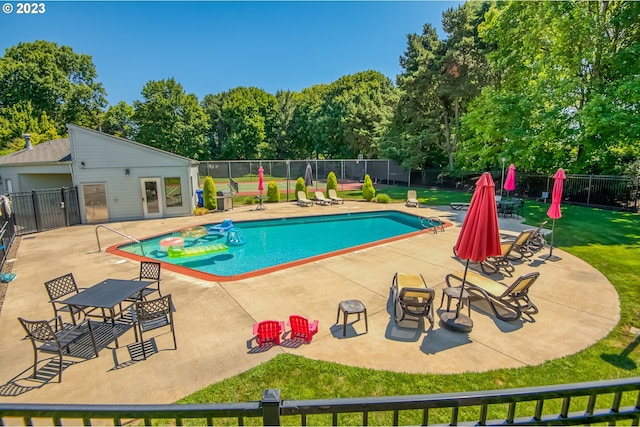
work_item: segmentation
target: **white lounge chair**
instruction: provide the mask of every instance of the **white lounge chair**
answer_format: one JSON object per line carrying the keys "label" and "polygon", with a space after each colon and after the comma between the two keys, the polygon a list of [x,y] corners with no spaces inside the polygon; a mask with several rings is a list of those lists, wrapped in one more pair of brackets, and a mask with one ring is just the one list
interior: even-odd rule
{"label": "white lounge chair", "polygon": [[329,189],[328,192],[329,197],[333,204],[334,203],[339,203],[343,204],[344,203],[344,199],[339,197],[338,196],[335,189]]}
{"label": "white lounge chair", "polygon": [[321,191],[316,191],[315,194],[315,202],[323,205],[327,205],[332,204],[332,201],[324,196],[324,192],[323,194]]}
{"label": "white lounge chair", "polygon": [[313,201],[306,198],[306,195],[304,191],[298,191],[297,194],[297,204],[300,206],[311,206],[313,205]]}
{"label": "white lounge chair", "polygon": [[417,192],[414,190],[408,190],[407,195],[406,206],[412,207],[419,207],[420,203],[417,198]]}

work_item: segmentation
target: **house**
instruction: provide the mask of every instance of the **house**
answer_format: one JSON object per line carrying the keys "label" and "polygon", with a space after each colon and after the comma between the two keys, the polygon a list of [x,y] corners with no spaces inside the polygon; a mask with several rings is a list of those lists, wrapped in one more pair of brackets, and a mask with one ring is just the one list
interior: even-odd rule
{"label": "house", "polygon": [[27,147],[23,150],[0,157],[0,192],[7,193],[74,186],[78,188],[78,196],[82,223],[98,223],[117,221],[190,215],[197,203],[195,191],[198,187],[198,162],[190,159],[132,141],[82,127],[68,124],[69,137],[31,146],[26,135]]}

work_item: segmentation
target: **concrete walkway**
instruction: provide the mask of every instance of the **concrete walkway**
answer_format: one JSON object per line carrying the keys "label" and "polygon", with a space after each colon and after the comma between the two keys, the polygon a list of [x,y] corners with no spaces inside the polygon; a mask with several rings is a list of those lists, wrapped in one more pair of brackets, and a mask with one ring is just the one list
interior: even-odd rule
{"label": "concrete walkway", "polygon": [[[227,217],[238,220],[387,209],[395,209],[425,216],[438,216],[456,224],[437,234],[428,233],[249,279],[220,283],[203,281],[163,270],[162,294],[172,293],[177,310],[175,314],[178,349],[173,351],[169,334],[157,337],[158,352],[144,361],[133,361],[127,345],[135,342],[131,329],[120,337],[120,349],[110,343],[100,351],[99,358],[68,360],[76,362],[65,368],[63,382],[30,379],[33,352],[16,318],[20,316],[32,319],[52,318],[52,309],[42,282],[72,271],[80,287],[87,287],[108,277],[128,279],[137,275],[139,263],[97,251],[95,225],[84,225],[23,236],[13,268],[18,277],[9,285],[0,320],[0,401],[66,403],[169,403],[216,382],[248,370],[283,352],[349,365],[400,372],[425,373],[456,373],[535,365],[578,352],[607,335],[619,320],[618,294],[602,274],[584,262],[560,250],[553,251],[563,259],[548,263],[538,257],[549,249],[535,255],[530,262],[516,264],[516,275],[539,270],[542,275],[529,294],[541,311],[531,321],[501,322],[480,304],[472,310],[473,330],[468,334],[449,332],[437,323],[432,327],[404,320],[400,328],[390,316],[389,286],[395,272],[422,273],[430,286],[436,289],[438,304],[446,273],[463,270],[463,265],[451,256],[464,212],[427,208],[407,208],[400,204],[387,205],[350,201],[343,205],[302,207],[289,203],[268,206],[268,210],[256,211],[253,205],[207,216],[113,223],[107,225],[125,234],[140,238],[191,225],[220,222]],[[309,345],[294,346],[290,340],[282,346],[260,350],[252,340],[252,324],[263,319],[285,319],[294,312],[320,321],[320,330]],[[349,322],[346,338],[342,336],[342,324],[335,325],[338,302],[349,299],[360,299],[368,309],[369,332],[364,334],[364,322]],[[527,227],[515,220],[499,220],[502,231],[515,233]],[[100,230],[102,248],[123,241],[119,235]],[[513,279],[506,277],[502,282],[510,284]]]}

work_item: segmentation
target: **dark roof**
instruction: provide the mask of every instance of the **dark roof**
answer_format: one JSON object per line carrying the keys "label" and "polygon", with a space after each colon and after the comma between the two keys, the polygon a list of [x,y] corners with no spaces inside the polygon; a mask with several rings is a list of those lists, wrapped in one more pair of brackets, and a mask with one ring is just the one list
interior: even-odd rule
{"label": "dark roof", "polygon": [[46,163],[63,162],[67,162],[71,161],[71,155],[69,138],[61,138],[36,144],[29,150],[25,149],[8,154],[0,157],[0,164],[4,165],[17,164]]}

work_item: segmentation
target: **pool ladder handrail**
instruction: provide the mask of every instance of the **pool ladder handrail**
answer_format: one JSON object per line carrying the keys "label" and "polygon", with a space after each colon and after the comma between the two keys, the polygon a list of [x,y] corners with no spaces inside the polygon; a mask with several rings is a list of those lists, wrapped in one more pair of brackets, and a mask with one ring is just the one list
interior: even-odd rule
{"label": "pool ladder handrail", "polygon": [[114,229],[104,225],[98,225],[95,229],[96,236],[98,247],[98,252],[101,252],[101,248],[98,231],[99,228],[104,228],[113,232],[134,242],[138,244],[139,245],[141,250],[142,256],[146,256],[144,253],[144,249],[142,243],[138,240],[129,235],[124,234]]}
{"label": "pool ladder handrail", "polygon": [[[435,235],[439,232],[438,231],[444,232],[445,230],[444,225],[444,221],[442,221],[439,217],[435,216],[432,216],[427,218],[423,217],[421,220],[421,225],[426,229],[431,229]],[[423,223],[424,219],[428,221],[429,225],[427,226]],[[438,225],[433,225],[433,224],[437,224]]]}

